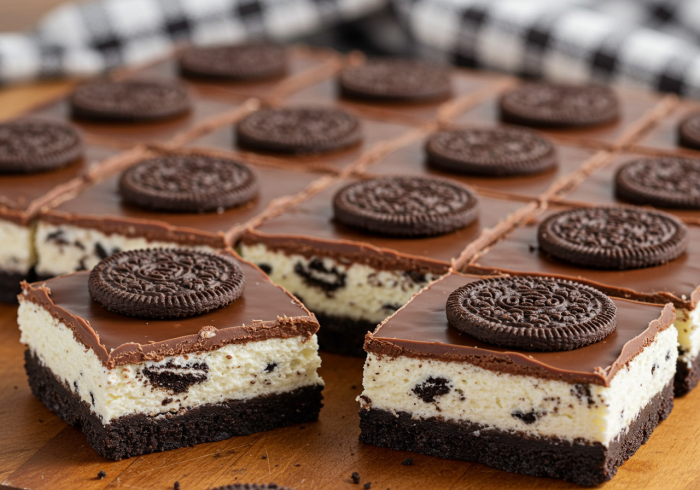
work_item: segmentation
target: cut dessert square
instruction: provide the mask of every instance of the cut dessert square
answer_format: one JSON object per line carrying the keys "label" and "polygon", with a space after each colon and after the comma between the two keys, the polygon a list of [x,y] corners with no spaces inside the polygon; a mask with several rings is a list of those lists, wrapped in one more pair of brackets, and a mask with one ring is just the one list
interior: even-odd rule
{"label": "cut dessert square", "polygon": [[[560,144],[552,142],[557,164],[549,169],[529,175],[480,175],[466,171],[458,172],[435,168],[427,161],[426,144],[430,137],[424,140],[415,142],[398,149],[367,169],[368,173],[381,175],[388,174],[410,174],[429,175],[453,179],[465,185],[469,185],[479,191],[511,198],[527,200],[536,199],[548,190],[552,184],[580,168],[584,163],[595,155],[594,151],[588,149]],[[498,157],[502,158],[506,153],[501,146],[498,152]],[[516,146],[516,150],[509,154],[511,157],[519,153]],[[525,151],[525,159],[529,156]],[[459,129],[454,125],[452,129]],[[483,155],[477,155],[483,159]]]}
{"label": "cut dessert square", "polygon": [[[360,397],[361,442],[445,458],[479,462],[511,472],[565,479],[581,485],[595,485],[611,479],[620,465],[647,441],[655,427],[670,414],[673,404],[673,380],[677,355],[673,305],[660,306],[604,297],[602,293],[576,283],[546,278],[482,277],[450,273],[429,286],[367,336],[365,347],[368,354],[364,369],[364,391]],[[569,350],[542,350],[565,348],[561,341],[581,341],[579,334],[613,311],[618,325],[614,332],[586,340],[589,344]],[[489,343],[464,332],[462,323],[470,313],[477,317],[477,336],[488,330]],[[490,330],[496,319],[516,327]],[[534,342],[527,348],[513,346],[515,342]],[[535,340],[545,344],[535,351]],[[462,308],[457,317],[451,314]]]}
{"label": "cut dessert square", "polygon": [[[80,272],[39,283],[23,284],[18,317],[22,341],[26,346],[26,368],[33,394],[66,422],[82,429],[91,445],[101,456],[116,459],[224,439],[317,419],[321,406],[323,382],[316,372],[320,364],[315,333],[319,327],[316,319],[285,290],[272,284],[260,270],[242,260],[238,263],[245,280],[244,293],[231,303],[195,316],[165,319],[133,317],[144,310],[131,310],[128,316],[114,312],[115,304],[96,302],[90,272]],[[167,282],[166,295],[184,280],[181,290],[212,282],[212,265],[204,267],[204,276],[190,265],[199,260],[181,256],[197,252],[165,250],[181,255],[172,260],[139,266],[139,277],[127,279],[129,297],[147,289],[136,289],[141,278],[152,279],[155,284]],[[189,301],[176,300],[170,307],[201,305],[205,297]],[[226,251],[219,254],[199,254],[230,262],[235,255]],[[152,251],[125,252],[106,260],[118,259]],[[189,284],[192,273],[199,279]],[[154,298],[146,307],[159,304]]]}
{"label": "cut dessert square", "polygon": [[[37,227],[36,242],[38,258],[36,270],[39,277],[50,277],[79,270],[90,269],[100,260],[118,251],[152,247],[187,247],[211,251],[224,248],[227,243],[226,232],[263,212],[274,199],[299,192],[323,174],[296,170],[250,165],[257,178],[258,194],[240,205],[201,212],[191,211],[171,211],[141,207],[127,202],[120,191],[120,174],[103,176],[104,180],[86,188],[75,197],[41,214]],[[163,155],[188,157],[197,156],[197,152],[183,151]],[[203,176],[211,186],[220,183],[207,178]],[[204,196],[212,193],[207,188],[203,188]],[[187,188],[187,182],[183,182],[183,189]]]}
{"label": "cut dessert square", "polygon": [[[631,127],[655,110],[663,111],[668,104],[661,96],[637,90],[614,90],[619,106],[619,114],[616,120],[602,124],[576,127],[561,127],[553,125],[539,128],[549,136],[563,141],[568,140],[595,146],[607,146],[617,143],[619,139],[628,135]],[[459,123],[472,124],[502,124],[499,109],[499,95],[482,102],[455,120]]]}
{"label": "cut dessert square", "polygon": [[[335,195],[345,186],[374,180],[345,179],[336,182],[304,201],[287,209],[282,213],[243,233],[239,245],[241,255],[265,270],[275,282],[285,287],[298,297],[314,312],[322,326],[318,336],[323,350],[363,356],[362,346],[364,334],[402,305],[424,286],[447,271],[451,264],[469,244],[478,239],[486,228],[492,228],[525,205],[519,202],[479,197],[481,211],[476,213],[474,221],[442,234],[417,236],[389,234],[388,226],[381,225],[382,233],[344,224],[338,220],[334,210]],[[426,214],[433,204],[426,204],[417,211]],[[421,225],[411,229],[420,231]],[[412,227],[410,219],[405,224]]]}
{"label": "cut dessert square", "polygon": [[[472,258],[464,270],[479,274],[536,274],[550,276],[575,278],[590,284],[612,296],[628,298],[652,303],[663,304],[670,302],[675,305],[677,314],[676,326],[679,333],[679,354],[675,388],[677,396],[683,395],[695,387],[700,379],[700,226],[687,224],[687,249],[678,257],[653,266],[620,270],[601,268],[595,265],[578,265],[562,260],[542,251],[538,238],[538,229],[543,222],[558,213],[582,208],[553,206],[550,210],[536,216],[529,222],[515,229],[491,247]],[[651,237],[656,235],[650,231],[640,236]]]}
{"label": "cut dessert square", "polygon": [[[116,154],[114,150],[92,145],[81,145],[79,155],[72,161],[54,168],[45,168],[40,171],[20,171],[16,169],[7,171],[6,166],[16,162],[32,163],[18,151],[16,146],[22,147],[27,154],[46,158],[45,153],[57,152],[57,145],[49,131],[44,130],[41,138],[34,138],[43,148],[33,149],[29,143],[18,139],[22,134],[12,134],[8,136],[8,129],[16,122],[11,122],[0,125],[0,302],[15,302],[20,289],[20,280],[31,280],[36,259],[34,244],[34,237],[37,215],[41,207],[49,206],[53,200],[79,186],[86,171],[98,162]],[[47,118],[37,119],[38,123],[55,124],[60,128],[65,123]]]}
{"label": "cut dessert square", "polygon": [[682,144],[679,130],[682,123],[689,117],[700,112],[700,105],[694,100],[688,100],[686,99],[676,106],[672,112],[662,119],[636,142],[633,148],[636,150],[661,154],[667,154],[671,153],[692,158],[700,156],[700,152],[698,152],[697,145],[693,146]]}

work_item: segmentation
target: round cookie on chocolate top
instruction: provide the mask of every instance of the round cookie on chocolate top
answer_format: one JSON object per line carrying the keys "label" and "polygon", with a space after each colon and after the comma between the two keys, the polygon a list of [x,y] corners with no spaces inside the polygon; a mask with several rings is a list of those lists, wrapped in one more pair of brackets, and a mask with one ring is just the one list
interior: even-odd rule
{"label": "round cookie on chocolate top", "polygon": [[182,54],[179,60],[180,71],[183,76],[208,78],[232,81],[250,81],[281,77],[287,73],[287,60],[286,51],[283,46],[270,43],[259,42],[236,45],[197,47],[191,47]]}
{"label": "round cookie on chocolate top", "polygon": [[499,177],[528,175],[544,172],[557,166],[557,156],[553,145],[546,139],[534,132],[526,129],[506,127],[445,130],[432,135],[426,144],[427,162],[429,166],[443,171],[462,174]]}
{"label": "round cookie on chocolate top", "polygon": [[663,212],[649,209],[624,206],[626,207],[595,207],[567,210],[554,214],[543,221],[538,227],[538,243],[541,251],[567,263],[597,269],[623,270],[650,267],[671,261],[685,253],[688,245],[688,233],[686,225],[673,216]]}
{"label": "round cookie on chocolate top", "polygon": [[89,276],[88,287],[91,298],[111,312],[133,317],[152,319],[168,319],[189,317],[223,307],[233,302],[242,295],[244,287],[244,272],[234,259],[226,255],[178,249],[142,249],[117,253],[103,260],[94,267]]}
{"label": "round cookie on chocolate top", "polygon": [[337,192],[333,201],[334,217],[337,222],[373,233],[401,237],[425,237],[446,234],[467,226],[477,219],[479,208],[479,201],[475,193],[466,187],[443,179],[414,176],[389,176],[380,178],[364,180],[347,185]]}
{"label": "round cookie on chocolate top", "polygon": [[619,103],[616,95],[612,89],[599,85],[571,85],[540,82],[541,83],[528,83],[514,89],[502,95],[499,101],[500,116],[502,120],[509,123],[525,125],[558,128],[571,128],[598,125],[615,121],[619,116]]}
{"label": "round cookie on chocolate top", "polygon": [[178,81],[148,79],[114,81],[104,80],[87,83],[77,88],[70,98],[72,114],[74,118],[97,121],[126,122],[141,122],[167,119],[187,113],[191,108],[190,96],[186,87]]}
{"label": "round cookie on chocolate top", "polygon": [[30,173],[47,171],[62,167],[75,161],[83,155],[83,142],[78,132],[71,126],[62,122],[36,118],[24,118],[0,124],[0,173]]}
{"label": "round cookie on chocolate top", "polygon": [[635,204],[678,209],[700,209],[700,160],[671,157],[656,157],[635,160],[623,164],[618,170],[615,177],[615,193],[617,198]]}
{"label": "round cookie on chocolate top", "polygon": [[343,97],[387,101],[419,102],[447,98],[451,92],[450,72],[444,67],[423,61],[404,59],[373,59],[360,65],[348,67],[342,71],[338,80],[340,92]]}
{"label": "round cookie on chocolate top", "polygon": [[277,109],[266,109],[255,112],[242,120],[236,127],[236,133],[239,146],[257,151],[296,154],[320,153],[344,149],[359,144],[362,138],[360,121],[354,116],[339,109],[319,107],[289,107]]}
{"label": "round cookie on chocolate top", "polygon": [[679,144],[682,146],[694,149],[700,149],[700,113],[693,113],[684,119],[680,124],[678,130]]}
{"label": "round cookie on chocolate top", "polygon": [[451,293],[446,304],[446,314],[449,324],[455,328],[482,341],[495,345],[534,351],[562,351],[576,349],[602,340],[616,330],[616,306],[605,294],[593,288],[573,281],[536,276],[512,276],[483,279],[466,285]]}
{"label": "round cookie on chocolate top", "polygon": [[139,163],[125,171],[122,175],[119,184],[121,195],[126,202],[147,209],[168,212],[203,212],[239,206],[255,198],[258,192],[258,180],[255,173],[245,164],[229,159],[193,154],[156,157]]}

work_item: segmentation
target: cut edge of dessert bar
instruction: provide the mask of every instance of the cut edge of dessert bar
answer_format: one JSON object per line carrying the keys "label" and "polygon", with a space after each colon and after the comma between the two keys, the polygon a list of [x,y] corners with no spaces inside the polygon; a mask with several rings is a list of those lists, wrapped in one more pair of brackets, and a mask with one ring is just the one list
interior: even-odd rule
{"label": "cut edge of dessert bar", "polygon": [[[32,284],[23,282],[18,317],[22,343],[26,345],[25,366],[33,394],[68,424],[81,428],[91,445],[100,455],[113,460],[233,437],[316,420],[322,405],[323,381],[316,372],[321,363],[316,336],[318,323],[312,314],[285,289],[272,283],[260,269],[229,251],[219,252],[236,259],[246,274],[249,295],[217,310],[190,318],[150,321],[111,313],[93,301],[87,291],[89,272],[79,272]],[[251,310],[232,314],[249,319],[226,326],[231,309]],[[152,334],[159,340],[134,342],[127,337],[136,333],[142,339]],[[278,315],[270,304],[272,300],[279,302]],[[174,334],[187,322],[185,335]],[[123,328],[132,321],[138,328]]]}
{"label": "cut edge of dessert bar", "polygon": [[[368,354],[364,369],[363,392],[357,399],[360,404],[360,441],[372,445],[416,452],[443,458],[477,462],[510,472],[564,479],[585,486],[593,486],[612,479],[618,468],[647,441],[658,424],[669,415],[673,406],[673,382],[677,356],[674,306],[670,303],[663,306],[612,298],[616,304],[656,310],[635,336],[627,341],[612,364],[583,371],[562,369],[561,360],[577,351],[551,353],[561,358],[552,365],[534,357],[543,353],[495,347],[460,333],[449,324],[444,311],[445,301],[454,288],[486,277],[452,272],[434,282],[366,336],[365,349]],[[443,317],[437,328],[445,331],[436,337],[421,332],[422,328],[435,329],[435,325],[421,325],[421,320]],[[393,322],[396,328],[382,336],[382,330]],[[459,338],[458,344],[448,342]]]}

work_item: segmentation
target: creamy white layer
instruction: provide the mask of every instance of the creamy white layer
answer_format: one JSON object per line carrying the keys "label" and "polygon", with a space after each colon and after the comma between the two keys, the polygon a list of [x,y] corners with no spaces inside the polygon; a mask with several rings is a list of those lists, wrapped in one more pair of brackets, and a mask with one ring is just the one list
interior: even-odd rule
{"label": "creamy white layer", "polygon": [[[454,421],[467,421],[502,431],[516,431],[533,436],[555,437],[569,441],[580,438],[592,442],[599,442],[607,446],[617,435],[625,431],[651,399],[673,380],[677,356],[677,330],[671,327],[657,335],[653,343],[614,376],[609,387],[592,384],[572,384],[562,381],[499,373],[481,368],[465,362],[449,362],[403,357],[389,358],[368,354],[364,369],[363,394],[358,399],[362,407],[397,412],[407,412],[417,419],[436,417]],[[431,393],[443,393],[427,401]]]}
{"label": "creamy white layer", "polygon": [[17,273],[26,274],[34,265],[36,261],[36,257],[34,249],[34,234],[35,228],[34,224],[24,226],[5,220],[0,219],[0,271],[10,273]]}
{"label": "creamy white layer", "polygon": [[240,252],[242,257],[266,269],[271,280],[301,298],[307,308],[316,313],[372,322],[379,323],[408,301],[417,292],[438,276],[430,274],[418,275],[405,271],[391,271],[377,270],[366,265],[355,263],[344,264],[330,258],[309,258],[296,254],[288,254],[268,249],[263,243],[253,245],[241,245]]}
{"label": "creamy white layer", "polygon": [[[40,221],[37,227],[35,243],[38,259],[36,267],[37,274],[41,276],[55,276],[72,272],[91,269],[105,256],[121,251],[149,248],[183,248],[177,242],[149,241],[142,237],[129,237],[117,234],[106,234],[98,230],[73,226],[65,224],[56,225]],[[208,246],[203,245],[185,248],[206,251],[216,251]]]}
{"label": "creamy white layer", "polygon": [[[323,384],[323,380],[316,374],[321,362],[315,335],[305,342],[303,337],[276,339],[228,345],[214,351],[166,358],[159,362],[148,362],[118,366],[113,369],[106,368],[92,350],[86,348],[76,340],[71,330],[42,307],[30,301],[21,301],[18,314],[18,322],[21,332],[21,341],[73,392],[92,408],[105,425],[116,418],[136,413],[144,413],[152,416],[183,411],[200,405],[218,403],[230,400],[248,399],[263,395],[286,392],[302,387]],[[171,389],[155,385],[152,381],[164,372],[177,376],[191,375],[199,381],[190,385],[184,392],[176,393]]]}
{"label": "creamy white layer", "polygon": [[679,333],[678,338],[679,347],[681,354],[679,360],[687,364],[689,369],[693,367],[693,362],[700,353],[700,305],[697,305],[693,310],[677,309],[677,317],[675,325]]}

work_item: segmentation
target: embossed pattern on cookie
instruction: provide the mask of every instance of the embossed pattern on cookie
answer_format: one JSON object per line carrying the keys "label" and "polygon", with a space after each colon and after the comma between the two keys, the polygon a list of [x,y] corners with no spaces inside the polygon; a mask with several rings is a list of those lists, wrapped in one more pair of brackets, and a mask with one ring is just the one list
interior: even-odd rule
{"label": "embossed pattern on cookie", "polygon": [[700,160],[671,157],[659,157],[635,160],[622,165],[618,170],[615,177],[615,191],[618,198],[634,204],[681,209],[700,209]]}

